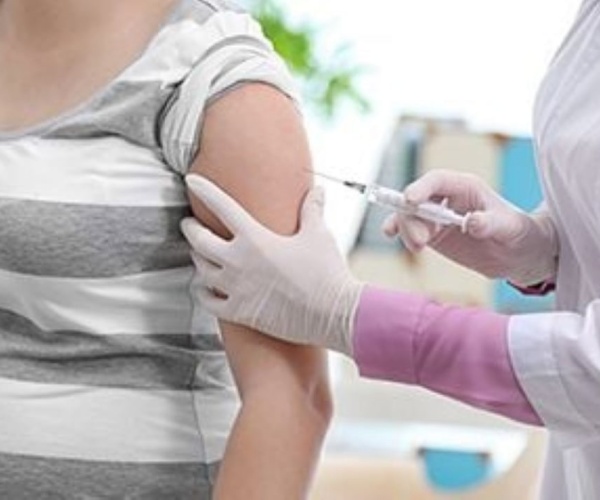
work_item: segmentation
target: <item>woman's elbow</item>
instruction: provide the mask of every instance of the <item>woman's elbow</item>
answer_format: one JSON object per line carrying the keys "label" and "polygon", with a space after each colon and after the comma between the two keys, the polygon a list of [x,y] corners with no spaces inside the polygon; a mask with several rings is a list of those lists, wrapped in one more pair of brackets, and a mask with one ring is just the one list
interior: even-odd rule
{"label": "woman's elbow", "polygon": [[323,380],[318,384],[310,398],[310,404],[318,419],[322,422],[323,428],[326,431],[333,417],[334,409],[334,405],[333,398],[330,386],[328,380]]}
{"label": "woman's elbow", "polygon": [[319,422],[323,429],[327,429],[333,417],[334,409],[334,402],[329,379],[328,361],[326,353],[319,349],[312,348],[309,352],[311,357],[298,364],[303,367],[296,374],[296,387],[299,395],[302,394],[303,405],[305,409],[314,415],[315,421]]}
{"label": "woman's elbow", "polygon": [[308,425],[318,434],[325,434],[332,418],[334,409],[333,399],[326,373],[315,373],[308,377],[287,376],[280,373],[278,377],[273,376],[264,378],[260,384],[254,384],[242,393],[242,409],[253,411],[249,408],[266,408],[277,420],[288,421],[301,421]]}

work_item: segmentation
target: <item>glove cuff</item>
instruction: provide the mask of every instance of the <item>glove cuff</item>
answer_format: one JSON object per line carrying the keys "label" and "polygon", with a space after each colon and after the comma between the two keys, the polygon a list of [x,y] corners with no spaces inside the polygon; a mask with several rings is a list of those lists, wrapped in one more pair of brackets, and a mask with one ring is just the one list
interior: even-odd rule
{"label": "glove cuff", "polygon": [[[351,357],[353,353],[353,335],[356,312],[364,284],[351,276],[345,276],[343,280],[336,280],[334,286],[330,288],[328,293],[317,294],[313,297],[313,301],[320,301],[319,305],[309,306],[310,316],[316,319],[315,323],[307,325],[312,332],[307,332],[308,338],[318,335],[319,343],[325,347],[336,351]],[[314,313],[320,311],[318,315]]]}
{"label": "glove cuff", "polygon": [[528,233],[526,237],[528,241],[525,248],[520,252],[524,261],[513,267],[513,271],[508,276],[509,281],[521,288],[526,288],[544,282],[554,281],[558,266],[559,244],[558,236],[550,215],[546,211],[527,215]]}
{"label": "glove cuff", "polygon": [[353,337],[355,328],[356,314],[360,300],[365,284],[352,278],[346,285],[340,300],[341,305],[340,310],[342,314],[340,318],[340,344],[337,350],[350,357],[353,358]]}

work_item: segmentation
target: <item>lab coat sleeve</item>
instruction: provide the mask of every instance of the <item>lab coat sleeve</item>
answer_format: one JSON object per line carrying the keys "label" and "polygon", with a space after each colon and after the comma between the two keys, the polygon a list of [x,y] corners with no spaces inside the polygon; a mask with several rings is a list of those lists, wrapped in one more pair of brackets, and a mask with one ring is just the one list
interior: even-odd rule
{"label": "lab coat sleeve", "polygon": [[[509,281],[509,285],[518,290],[521,294],[531,296],[544,296],[554,291],[556,287],[556,273],[557,269],[556,267],[552,276],[548,276],[545,280],[538,283],[527,286],[521,286]],[[537,218],[545,218],[554,224],[552,220],[552,217],[547,207],[545,199],[533,212]],[[554,261],[558,264],[557,260]]]}
{"label": "lab coat sleeve", "polygon": [[526,394],[545,424],[553,433],[558,442],[565,447],[581,445],[598,438],[600,427],[600,300],[595,300],[588,306],[583,314],[564,312],[544,313],[513,316],[509,322],[509,350],[516,373]]}
{"label": "lab coat sleeve", "polygon": [[419,385],[474,406],[526,423],[539,425],[541,421],[522,390],[513,370],[508,350],[507,337],[508,317],[487,310],[443,305],[419,295],[368,287],[363,291],[356,314],[353,341],[354,356],[361,374],[367,377]]}

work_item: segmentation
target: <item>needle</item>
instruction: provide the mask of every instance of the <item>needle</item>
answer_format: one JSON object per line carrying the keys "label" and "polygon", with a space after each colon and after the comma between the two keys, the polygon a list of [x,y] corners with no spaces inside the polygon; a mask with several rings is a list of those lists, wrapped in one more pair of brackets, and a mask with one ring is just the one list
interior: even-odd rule
{"label": "needle", "polygon": [[463,215],[459,214],[447,207],[447,199],[440,203],[428,202],[424,202],[414,206],[409,204],[401,191],[391,189],[374,184],[367,184],[346,180],[327,174],[310,171],[314,174],[353,189],[365,195],[369,202],[390,208],[409,216],[415,216],[428,221],[433,222],[437,225],[452,225],[459,226],[462,232],[467,232],[467,223],[470,217],[470,213]]}
{"label": "needle", "polygon": [[360,193],[365,193],[367,186],[366,184],[362,183],[345,180],[331,175],[315,171],[310,171],[315,175],[325,178],[334,182],[339,183],[345,186],[356,190],[362,192]]}

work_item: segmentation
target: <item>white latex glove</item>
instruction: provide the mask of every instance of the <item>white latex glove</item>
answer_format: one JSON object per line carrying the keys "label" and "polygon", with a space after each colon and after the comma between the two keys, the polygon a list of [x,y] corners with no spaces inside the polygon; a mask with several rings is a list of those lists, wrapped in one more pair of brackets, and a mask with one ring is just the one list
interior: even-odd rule
{"label": "white latex glove", "polygon": [[234,236],[230,241],[224,240],[190,217],[182,221],[182,230],[193,249],[192,253],[201,285],[200,299],[207,309],[221,319],[245,325],[283,340],[296,343],[317,345],[336,350],[348,355],[352,354],[352,324],[362,285],[351,274],[332,236],[324,224],[322,217],[324,194],[321,188],[313,188],[307,195],[302,207],[300,231],[292,236],[281,236],[267,229],[254,219],[235,201],[211,182],[197,175],[187,175],[186,180],[189,188],[222,222]]}
{"label": "white latex glove", "polygon": [[480,179],[472,175],[444,170],[433,170],[411,184],[404,191],[408,202],[416,204],[431,200],[436,201],[447,199],[449,207],[460,213],[470,213],[465,233],[454,227],[439,227],[419,219],[392,213],[383,224],[383,231],[390,237],[398,235],[409,250],[414,252],[428,246],[454,261],[491,278],[504,278],[519,286],[533,285],[554,277],[556,270],[558,251],[558,240],[554,226],[547,213],[527,214],[505,200]]}

